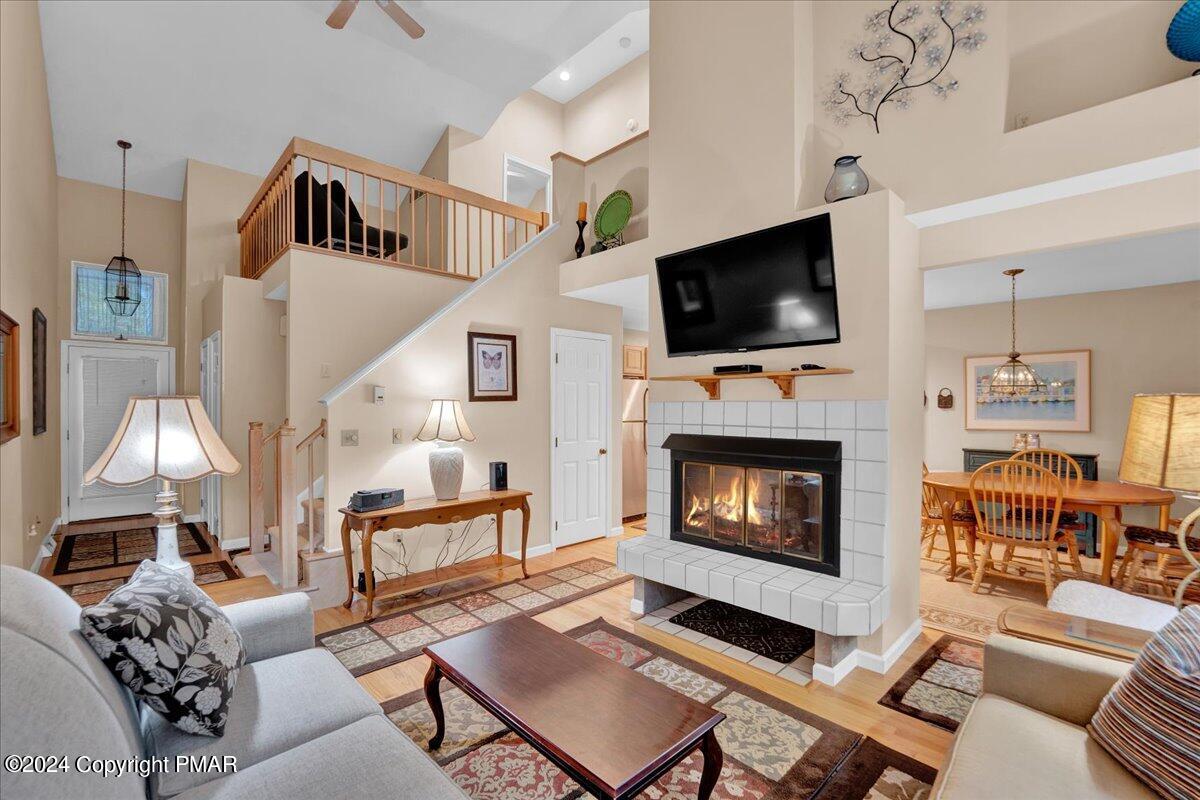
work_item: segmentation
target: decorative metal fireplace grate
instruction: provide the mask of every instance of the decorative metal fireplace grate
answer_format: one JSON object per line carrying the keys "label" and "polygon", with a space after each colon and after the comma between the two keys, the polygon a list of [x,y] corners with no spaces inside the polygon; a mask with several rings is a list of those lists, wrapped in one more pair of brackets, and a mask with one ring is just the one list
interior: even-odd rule
{"label": "decorative metal fireplace grate", "polygon": [[834,575],[839,575],[839,521],[841,458],[841,442],[672,434],[662,445],[671,452],[671,539]]}

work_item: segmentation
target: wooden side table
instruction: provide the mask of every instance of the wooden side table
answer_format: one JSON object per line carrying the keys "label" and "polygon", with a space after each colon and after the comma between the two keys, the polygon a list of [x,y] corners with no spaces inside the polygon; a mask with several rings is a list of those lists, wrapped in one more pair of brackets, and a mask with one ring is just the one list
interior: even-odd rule
{"label": "wooden side table", "polygon": [[1125,661],[1133,661],[1153,633],[1149,631],[1057,612],[1038,606],[1021,604],[1008,607],[998,616],[997,631],[1012,636]]}
{"label": "wooden side table", "polygon": [[[341,534],[346,570],[348,596],[342,607],[350,609],[357,593],[365,598],[367,605],[364,621],[374,620],[374,601],[439,585],[481,572],[520,564],[523,575],[527,578],[526,555],[530,518],[528,498],[533,493],[523,490],[510,489],[497,491],[479,491],[463,493],[457,499],[441,501],[434,498],[418,498],[400,505],[367,512],[356,512],[349,508],[339,509],[343,516]],[[496,553],[434,569],[376,582],[373,571],[372,539],[377,532],[395,529],[407,529],[426,524],[448,524],[493,514],[496,521]],[[503,512],[520,509],[522,516],[521,554],[519,559],[503,554]],[[353,568],[352,531],[361,532],[365,591],[358,591]]]}

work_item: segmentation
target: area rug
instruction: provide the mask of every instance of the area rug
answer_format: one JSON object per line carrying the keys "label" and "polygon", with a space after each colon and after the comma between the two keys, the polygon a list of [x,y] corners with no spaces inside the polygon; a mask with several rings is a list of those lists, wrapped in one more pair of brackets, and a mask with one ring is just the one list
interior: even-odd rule
{"label": "area rug", "polygon": [[[156,556],[156,532],[154,527],[137,527],[122,530],[65,535],[52,574],[61,575],[118,566],[131,566]],[[177,525],[180,555],[184,557],[211,553],[211,549],[196,525],[192,523],[182,523]]]}
{"label": "area rug", "polygon": [[984,639],[996,631],[995,618],[974,614],[958,609],[922,602],[919,608],[920,617],[927,627],[975,638]]}
{"label": "area rug", "polygon": [[953,732],[965,717],[981,687],[983,663],[983,645],[978,642],[947,635],[936,641],[879,701],[882,705]]}
{"label": "area rug", "polygon": [[597,558],[589,558],[561,567],[465,594],[451,599],[439,598],[380,617],[369,623],[359,623],[319,635],[316,643],[329,649],[355,677],[415,657],[427,645],[517,614],[536,614],[632,580],[631,576],[617,569],[611,562]]}
{"label": "area rug", "polygon": [[[62,587],[80,605],[85,606],[97,603],[105,597],[114,589],[124,584],[129,576],[103,580],[93,581]],[[202,586],[242,577],[233,566],[222,562],[213,562],[207,564],[193,565],[195,583]]]}
{"label": "area rug", "polygon": [[[712,797],[716,800],[780,800],[787,798],[846,798],[905,797],[887,789],[892,784],[927,791],[936,771],[848,730],[598,619],[566,633],[592,649],[671,688],[724,712],[728,718],[716,727],[724,755],[722,771]],[[443,746],[429,754],[473,800],[573,800],[584,796],[581,787],[457,688],[443,681],[441,695],[446,724]],[[435,726],[422,690],[418,690],[382,704],[393,724],[425,750]],[[679,800],[696,797],[704,758],[696,751],[639,796],[653,800]],[[604,709],[597,709],[597,735],[620,736],[619,729],[605,724]]]}
{"label": "area rug", "polygon": [[670,622],[788,665],[812,649],[815,639],[814,630],[719,601],[708,599],[671,617]]}

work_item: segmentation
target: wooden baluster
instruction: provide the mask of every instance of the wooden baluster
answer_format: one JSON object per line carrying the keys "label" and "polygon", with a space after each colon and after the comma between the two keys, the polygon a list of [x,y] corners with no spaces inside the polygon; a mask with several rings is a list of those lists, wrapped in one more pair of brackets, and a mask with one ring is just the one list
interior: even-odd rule
{"label": "wooden baluster", "polygon": [[425,234],[425,261],[424,266],[429,269],[430,265],[430,199],[431,195],[427,191],[424,195],[424,212]]}
{"label": "wooden baluster", "polygon": [[401,233],[400,210],[400,185],[396,183],[392,183],[394,188],[393,197],[395,222],[396,242],[395,259],[396,263],[400,263],[400,237]]}
{"label": "wooden baluster", "polygon": [[451,239],[451,267],[450,271],[457,274],[458,270],[457,253],[457,202],[448,199],[450,219]]}
{"label": "wooden baluster", "polygon": [[295,479],[295,446],[294,439],[295,429],[285,419],[279,430],[277,441],[277,492],[278,502],[276,519],[279,530],[279,542],[273,542],[273,549],[279,556],[281,588],[292,588],[298,585],[298,544],[295,512],[296,502]]}
{"label": "wooden baluster", "polygon": [[367,227],[369,223],[369,210],[366,199],[368,178],[367,174],[363,171],[361,181],[362,233],[362,256],[369,256],[367,237]]}
{"label": "wooden baluster", "polygon": [[448,203],[448,199],[439,197],[438,203],[440,216],[439,234],[440,246],[440,258],[439,269],[447,272],[446,257],[446,207]]}
{"label": "wooden baluster", "polygon": [[349,203],[351,187],[350,186],[350,170],[348,166],[344,168],[344,191],[345,207],[343,208],[344,220],[344,253],[350,253],[350,216]]}
{"label": "wooden baluster", "polygon": [[307,553],[312,554],[315,548],[316,528],[316,505],[315,488],[315,470],[313,444],[311,441],[307,446],[308,488],[308,511],[307,515],[308,529],[308,542]]}
{"label": "wooden baluster", "polygon": [[248,531],[251,553],[260,553],[264,551],[265,528],[264,523],[263,492],[263,422],[249,422],[248,444],[249,514]]}
{"label": "wooden baluster", "polygon": [[481,277],[484,270],[484,256],[483,233],[483,208],[478,206],[479,227],[479,271],[478,275]]}
{"label": "wooden baluster", "polygon": [[384,181],[381,177],[378,180],[378,196],[379,200],[378,209],[379,223],[378,246],[378,258],[385,261],[384,232],[385,234],[384,217],[384,193],[383,189]]}
{"label": "wooden baluster", "polygon": [[316,244],[314,236],[315,226],[315,211],[313,205],[314,164],[311,156],[307,158],[307,210],[308,214],[307,225],[306,244],[312,246]]}
{"label": "wooden baluster", "polygon": [[416,191],[414,187],[409,187],[410,221],[409,263],[416,267],[417,262],[416,253],[416,216],[415,212],[416,204]]}

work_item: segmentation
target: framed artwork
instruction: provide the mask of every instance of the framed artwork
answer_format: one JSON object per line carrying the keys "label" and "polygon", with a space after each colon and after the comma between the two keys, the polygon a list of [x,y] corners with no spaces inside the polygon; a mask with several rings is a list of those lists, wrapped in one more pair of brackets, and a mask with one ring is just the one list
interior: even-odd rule
{"label": "framed artwork", "polygon": [[990,391],[990,378],[995,368],[1008,360],[1004,355],[968,357],[964,359],[966,429],[972,430],[1089,432],[1091,428],[1091,350],[1066,351],[1022,354],[1020,359],[1030,366],[1049,387],[1045,393],[1023,397],[993,395]]}
{"label": "framed artwork", "polygon": [[46,348],[47,340],[47,318],[39,308],[33,308],[32,369],[32,415],[33,435],[38,435],[46,432],[47,354]]}
{"label": "framed artwork", "polygon": [[468,332],[468,353],[469,401],[514,401],[518,399],[517,384],[517,348],[515,335]]}
{"label": "framed artwork", "polygon": [[0,445],[20,435],[20,325],[11,317],[0,310]]}

